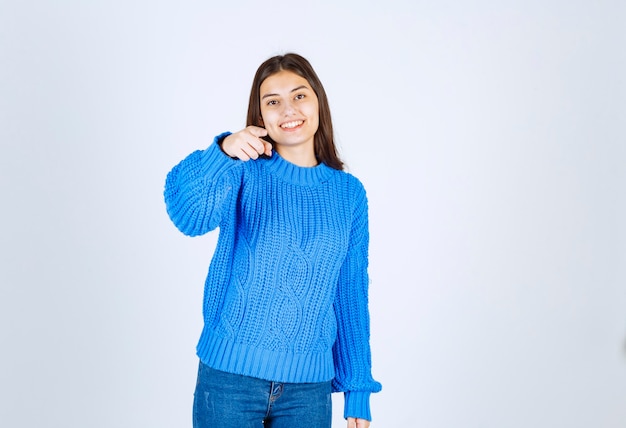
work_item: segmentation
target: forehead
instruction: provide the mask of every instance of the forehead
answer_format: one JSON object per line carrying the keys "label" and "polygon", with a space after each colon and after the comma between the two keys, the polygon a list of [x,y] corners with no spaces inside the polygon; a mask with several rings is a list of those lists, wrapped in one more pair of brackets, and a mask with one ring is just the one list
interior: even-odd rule
{"label": "forehead", "polygon": [[260,88],[261,96],[267,93],[275,93],[288,92],[303,85],[309,88],[311,87],[307,80],[294,72],[286,70],[282,70],[269,76],[261,83]]}

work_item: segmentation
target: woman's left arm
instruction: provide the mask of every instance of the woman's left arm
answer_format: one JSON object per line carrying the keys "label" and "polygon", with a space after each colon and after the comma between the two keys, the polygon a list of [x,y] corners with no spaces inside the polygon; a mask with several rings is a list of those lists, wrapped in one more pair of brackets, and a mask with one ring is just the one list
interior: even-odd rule
{"label": "woman's left arm", "polygon": [[363,186],[356,179],[355,194],[348,252],[341,268],[334,304],[338,330],[333,350],[336,374],[333,384],[334,391],[343,391],[345,395],[344,417],[349,418],[371,420],[369,401],[370,393],[381,391],[381,384],[374,380],[371,374],[370,330],[369,321],[368,296],[369,277],[367,272],[369,239],[367,198]]}

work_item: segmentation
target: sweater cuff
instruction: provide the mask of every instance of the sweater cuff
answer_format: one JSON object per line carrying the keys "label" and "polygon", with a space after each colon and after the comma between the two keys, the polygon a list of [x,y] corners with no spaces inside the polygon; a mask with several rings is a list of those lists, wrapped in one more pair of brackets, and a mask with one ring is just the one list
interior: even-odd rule
{"label": "sweater cuff", "polygon": [[355,391],[344,392],[345,403],[344,404],[344,418],[348,419],[348,417],[364,419],[371,421],[370,405],[369,400],[371,392]]}
{"label": "sweater cuff", "polygon": [[231,158],[223,152],[219,144],[223,141],[224,138],[231,134],[230,132],[225,132],[215,137],[213,141],[206,150],[203,151],[201,156],[202,162],[202,170],[205,175],[210,171],[214,171],[220,173],[229,169],[237,163],[237,161]]}

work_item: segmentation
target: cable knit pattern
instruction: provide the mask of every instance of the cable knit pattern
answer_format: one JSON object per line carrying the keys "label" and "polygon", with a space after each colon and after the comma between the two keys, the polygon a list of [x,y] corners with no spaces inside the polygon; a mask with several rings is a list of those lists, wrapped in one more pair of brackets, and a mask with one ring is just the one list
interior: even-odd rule
{"label": "cable knit pattern", "polygon": [[205,284],[203,309],[204,327],[196,349],[200,359],[214,369],[280,382],[294,383],[332,381],[334,391],[345,391],[345,416],[370,419],[369,394],[382,388],[372,377],[369,341],[368,286],[367,263],[369,242],[366,191],[355,177],[322,164],[309,168],[299,167],[284,160],[275,151],[272,157],[246,162],[229,158],[219,149],[218,141],[229,134],[224,132],[205,150],[192,153],[169,172],[164,194],[168,214],[180,231],[189,236],[201,235],[219,227],[219,238]]}

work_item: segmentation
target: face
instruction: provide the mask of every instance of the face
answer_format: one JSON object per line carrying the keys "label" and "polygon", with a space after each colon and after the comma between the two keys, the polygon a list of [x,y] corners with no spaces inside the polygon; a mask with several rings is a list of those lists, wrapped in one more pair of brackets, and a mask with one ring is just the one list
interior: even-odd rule
{"label": "face", "polygon": [[260,87],[260,98],[261,113],[264,126],[267,130],[270,137],[277,145],[276,149],[280,152],[281,148],[300,146],[313,151],[314,136],[319,126],[319,108],[317,96],[306,79],[290,71],[283,70],[270,76],[263,81]]}

